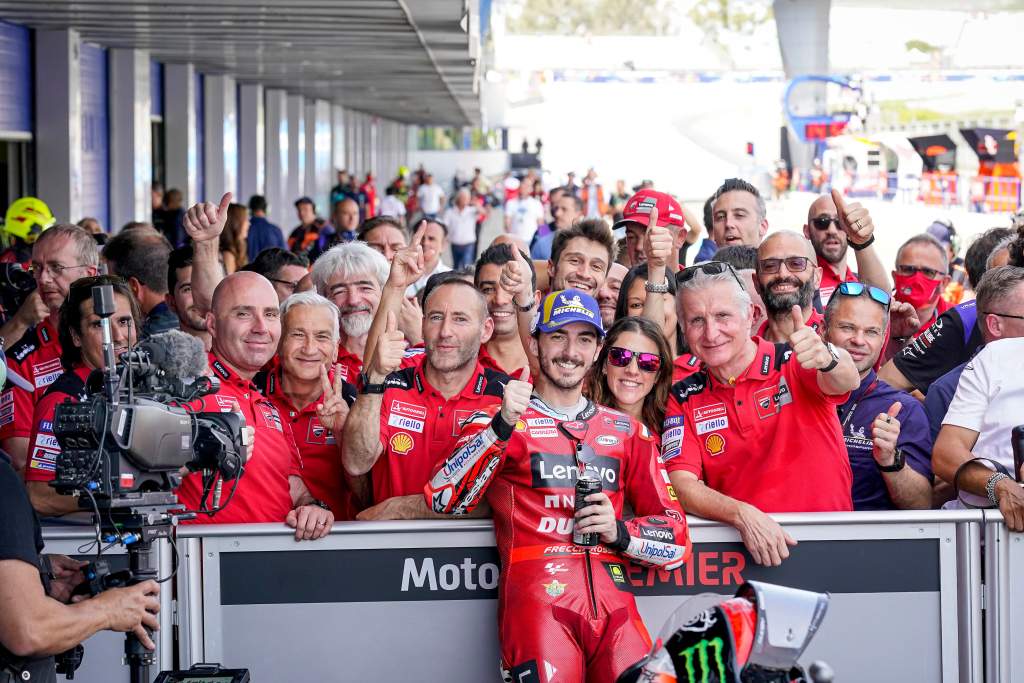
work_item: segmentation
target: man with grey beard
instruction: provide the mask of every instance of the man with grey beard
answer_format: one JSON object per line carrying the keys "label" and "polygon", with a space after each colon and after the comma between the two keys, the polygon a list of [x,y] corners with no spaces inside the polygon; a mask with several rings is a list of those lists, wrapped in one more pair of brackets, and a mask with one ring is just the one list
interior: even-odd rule
{"label": "man with grey beard", "polygon": [[337,363],[342,379],[359,387],[368,333],[381,300],[382,291],[389,274],[389,264],[381,253],[362,242],[349,242],[334,246],[322,254],[313,265],[311,278],[316,291],[336,304],[340,313],[340,339]]}
{"label": "man with grey beard", "polygon": [[814,248],[805,237],[793,231],[777,231],[764,239],[759,246],[755,271],[757,288],[765,307],[768,318],[758,331],[757,336],[772,342],[786,342],[795,331],[792,310],[792,306],[800,306],[805,324],[820,333],[823,328],[824,318],[813,306],[813,298],[822,277],[822,269],[816,265]]}

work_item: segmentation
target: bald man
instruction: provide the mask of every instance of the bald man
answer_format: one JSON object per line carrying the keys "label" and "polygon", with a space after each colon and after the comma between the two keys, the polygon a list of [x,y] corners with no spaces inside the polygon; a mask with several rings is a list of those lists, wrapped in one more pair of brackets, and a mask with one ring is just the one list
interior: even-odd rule
{"label": "bald man", "polygon": [[[849,281],[861,281],[891,292],[892,285],[873,245],[873,222],[867,210],[858,203],[846,204],[839,190],[833,190],[832,194],[819,196],[809,207],[807,221],[803,228],[804,236],[810,240],[813,246],[818,267],[823,270],[819,292],[820,305],[824,308],[838,284]],[[853,248],[857,264],[857,273],[850,270],[847,260],[848,246]]]}
{"label": "bald man", "polygon": [[767,341],[786,342],[795,331],[792,310],[793,305],[800,306],[805,323],[817,331],[822,329],[823,317],[815,309],[813,303],[815,293],[821,280],[822,268],[816,265],[815,252],[810,242],[802,235],[793,231],[778,231],[766,237],[759,246],[755,272],[755,281],[768,317],[757,334]]}
{"label": "bald man", "polygon": [[[220,383],[218,391],[197,401],[192,408],[203,411],[240,413],[255,433],[252,453],[246,462],[244,474],[236,481],[224,482],[221,497],[203,496],[204,487],[200,473],[189,474],[175,493],[188,510],[213,509],[218,502],[223,508],[212,516],[200,514],[194,523],[287,523],[295,529],[297,539],[319,538],[329,532],[333,517],[327,505],[313,499],[301,478],[302,464],[290,431],[290,422],[282,419],[274,405],[260,394],[251,379],[275,355],[281,335],[281,322],[278,296],[270,282],[258,273],[242,271],[225,277],[214,287],[206,322],[212,340],[208,366]],[[231,196],[228,192],[219,205],[207,203],[194,206],[187,212],[183,225],[195,241],[197,250],[216,239],[223,229]]]}

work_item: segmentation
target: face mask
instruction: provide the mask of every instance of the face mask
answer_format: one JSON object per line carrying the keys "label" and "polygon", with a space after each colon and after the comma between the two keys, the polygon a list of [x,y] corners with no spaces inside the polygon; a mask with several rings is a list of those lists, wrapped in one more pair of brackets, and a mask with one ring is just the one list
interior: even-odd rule
{"label": "face mask", "polygon": [[931,304],[934,304],[938,297],[941,282],[927,278],[923,273],[916,273],[910,276],[895,274],[895,297],[898,301],[909,303],[917,310]]}

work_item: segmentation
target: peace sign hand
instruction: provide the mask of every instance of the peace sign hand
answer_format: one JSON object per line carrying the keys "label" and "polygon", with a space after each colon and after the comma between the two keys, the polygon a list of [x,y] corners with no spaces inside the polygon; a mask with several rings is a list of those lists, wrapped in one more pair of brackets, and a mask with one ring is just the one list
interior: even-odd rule
{"label": "peace sign hand", "polygon": [[404,289],[418,281],[424,275],[425,262],[422,244],[426,227],[426,222],[422,221],[416,231],[410,245],[396,252],[392,262],[388,282],[389,287]]}
{"label": "peace sign hand", "polygon": [[317,405],[316,409],[317,415],[322,425],[330,430],[337,436],[342,433],[349,411],[349,405],[344,399],[342,390],[343,382],[340,367],[337,363],[334,367],[334,383],[331,382],[326,368],[322,366],[320,370],[321,378],[321,384],[323,391],[322,402]]}

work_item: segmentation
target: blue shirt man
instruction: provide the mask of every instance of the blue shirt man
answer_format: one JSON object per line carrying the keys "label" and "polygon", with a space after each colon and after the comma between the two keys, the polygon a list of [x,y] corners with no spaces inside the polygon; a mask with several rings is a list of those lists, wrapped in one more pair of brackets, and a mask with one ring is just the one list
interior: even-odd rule
{"label": "blue shirt man", "polygon": [[910,394],[896,389],[879,379],[872,369],[863,377],[860,387],[852,393],[848,401],[837,409],[853,473],[853,501],[855,510],[891,510],[900,508],[893,501],[886,483],[874,457],[873,425],[878,415],[886,413],[898,401],[902,405],[895,418],[900,424],[896,445],[905,459],[905,465],[932,482],[933,478],[930,455],[933,441],[924,409]]}
{"label": "blue shirt man", "polygon": [[838,416],[852,471],[852,497],[854,510],[928,509],[931,505],[932,473],[930,456],[932,447],[927,418],[921,404],[911,396],[879,379],[874,369],[888,333],[890,293],[858,282],[844,282],[837,287],[825,310],[825,340],[846,350],[851,356],[860,374],[861,384],[837,410]]}
{"label": "blue shirt man", "polygon": [[249,232],[247,239],[247,250],[248,260],[251,264],[262,250],[273,247],[286,248],[283,233],[279,227],[267,220],[266,215],[267,204],[265,198],[259,195],[254,195],[249,202],[249,207],[251,215]]}

